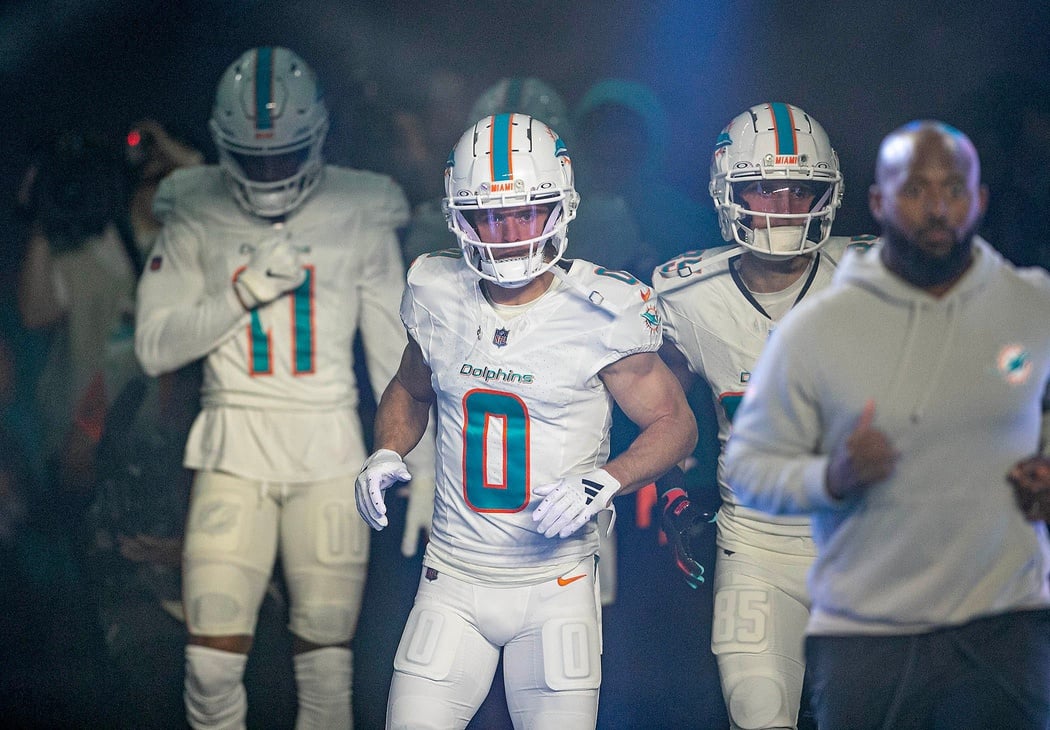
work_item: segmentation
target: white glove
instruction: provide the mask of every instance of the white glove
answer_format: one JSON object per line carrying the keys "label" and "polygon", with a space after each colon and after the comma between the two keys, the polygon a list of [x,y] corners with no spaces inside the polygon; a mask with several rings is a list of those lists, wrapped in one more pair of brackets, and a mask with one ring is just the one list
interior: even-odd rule
{"label": "white glove", "polygon": [[402,556],[411,557],[417,554],[420,531],[424,533],[424,541],[429,540],[433,516],[435,485],[432,481],[424,481],[417,476],[404,490],[408,499],[403,536],[401,546]]}
{"label": "white glove", "polygon": [[556,535],[562,538],[572,535],[600,511],[608,509],[613,497],[622,485],[602,468],[585,474],[569,476],[555,482],[534,488],[533,493],[544,498],[533,512],[533,520],[540,523],[537,529],[550,539]]}
{"label": "white glove", "polygon": [[380,449],[366,459],[356,481],[356,500],[358,511],[366,523],[375,530],[382,530],[388,523],[383,492],[399,481],[410,481],[411,475],[401,457],[394,451],[387,449]]}
{"label": "white glove", "polygon": [[241,271],[233,283],[241,302],[250,310],[276,299],[285,293],[298,287],[306,279],[306,272],[300,261],[300,251],[290,242],[290,234],[284,231],[262,242],[255,248],[245,269]]}

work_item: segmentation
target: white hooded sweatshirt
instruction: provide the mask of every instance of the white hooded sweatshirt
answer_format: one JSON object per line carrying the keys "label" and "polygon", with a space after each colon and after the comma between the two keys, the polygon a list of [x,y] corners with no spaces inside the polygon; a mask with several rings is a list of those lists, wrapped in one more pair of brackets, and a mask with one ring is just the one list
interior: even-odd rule
{"label": "white hooded sweatshirt", "polygon": [[[891,274],[879,259],[879,246],[846,257],[829,288],[805,300],[784,318],[763,352],[735,420],[726,455],[726,476],[744,505],[778,514],[810,513],[818,555],[808,578],[813,604],[808,634],[914,634],[1006,612],[1050,606],[1050,545],[1045,524],[1025,521],[1005,475],[1015,463],[1039,451],[1042,400],[1050,379],[1050,276],[1042,269],[1017,270],[982,240],[975,239],[973,264],[945,296],[937,298]],[[875,426],[886,433],[901,456],[892,475],[855,499],[836,501],[828,495],[824,482],[829,452],[852,432],[867,400],[875,400]]]}

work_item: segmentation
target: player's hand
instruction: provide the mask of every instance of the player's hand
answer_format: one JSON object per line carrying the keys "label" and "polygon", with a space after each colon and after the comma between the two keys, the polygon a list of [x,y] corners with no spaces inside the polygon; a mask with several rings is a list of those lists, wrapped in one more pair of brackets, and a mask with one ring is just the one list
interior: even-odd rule
{"label": "player's hand", "polygon": [[1008,474],[1008,479],[1013,487],[1018,505],[1028,521],[1050,521],[1050,456],[1034,456],[1017,463]]}
{"label": "player's hand", "polygon": [[533,513],[533,520],[539,523],[537,530],[550,539],[556,535],[562,538],[572,535],[600,511],[608,508],[613,497],[620,490],[621,484],[602,468],[585,474],[569,476],[555,482],[533,488],[534,495],[544,497]]}
{"label": "player's hand", "polygon": [[430,536],[433,516],[435,485],[433,481],[426,480],[416,477],[405,489],[408,501],[406,510],[405,523],[401,547],[402,556],[411,557],[417,553],[421,531],[424,538],[424,545]]}
{"label": "player's hand", "polygon": [[701,552],[700,541],[710,524],[715,521],[715,514],[701,510],[692,503],[683,488],[670,489],[662,498],[661,524],[669,542],[673,558],[677,567],[684,575],[686,581],[692,588],[696,588],[705,581],[705,570],[695,557]]}
{"label": "player's hand", "polygon": [[358,510],[365,522],[375,530],[380,530],[388,524],[387,512],[383,492],[399,481],[409,481],[412,477],[401,457],[394,451],[387,449],[380,449],[367,458],[356,480],[355,491],[356,501]]}
{"label": "player's hand", "polygon": [[826,475],[826,488],[829,494],[836,499],[845,499],[857,496],[876,483],[886,479],[893,471],[899,456],[886,434],[873,426],[876,405],[873,400],[869,400],[858,418],[854,429],[844,441],[833,449],[829,457]]}
{"label": "player's hand", "polygon": [[234,282],[234,287],[243,306],[249,310],[265,304],[298,287],[305,280],[306,272],[301,264],[299,251],[291,242],[288,231],[281,231],[272,237],[258,244],[253,252],[245,269],[241,271]]}

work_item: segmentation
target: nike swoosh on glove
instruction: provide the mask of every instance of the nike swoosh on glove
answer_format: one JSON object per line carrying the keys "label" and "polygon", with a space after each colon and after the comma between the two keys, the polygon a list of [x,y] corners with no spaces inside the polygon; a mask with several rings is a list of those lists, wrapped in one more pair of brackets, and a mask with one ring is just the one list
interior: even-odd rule
{"label": "nike swoosh on glove", "polygon": [[384,495],[384,491],[399,481],[409,481],[412,477],[400,455],[390,449],[380,449],[367,458],[355,482],[355,494],[358,511],[366,523],[375,530],[382,530],[388,523]]}
{"label": "nike swoosh on glove", "polygon": [[533,512],[533,520],[539,523],[537,530],[549,538],[556,536],[566,538],[578,530],[600,511],[608,509],[614,495],[619,491],[621,484],[602,468],[585,474],[569,476],[552,483],[533,488],[533,494],[544,498]]}
{"label": "nike swoosh on glove", "polygon": [[248,263],[233,282],[239,298],[246,308],[253,309],[276,299],[283,294],[300,286],[306,277],[306,270],[301,266],[299,250],[291,244],[289,232],[282,232],[258,244],[252,253]]}

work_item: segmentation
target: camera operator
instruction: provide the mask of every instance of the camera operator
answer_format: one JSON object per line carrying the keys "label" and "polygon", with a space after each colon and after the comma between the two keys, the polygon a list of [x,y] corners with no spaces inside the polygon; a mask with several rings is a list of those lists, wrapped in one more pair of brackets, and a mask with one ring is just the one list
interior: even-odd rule
{"label": "camera operator", "polygon": [[137,370],[132,349],[135,282],[141,265],[127,213],[123,166],[117,146],[98,135],[68,131],[57,138],[26,173],[21,202],[31,220],[29,238],[19,274],[18,306],[26,328],[47,330],[50,340],[48,359],[38,379],[37,401],[44,424],[44,448],[57,470],[56,476],[68,495],[75,496],[90,486],[93,449],[101,434],[102,420],[109,400]]}

